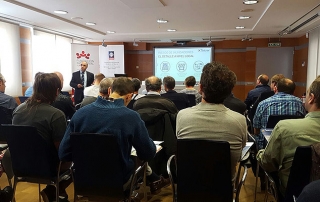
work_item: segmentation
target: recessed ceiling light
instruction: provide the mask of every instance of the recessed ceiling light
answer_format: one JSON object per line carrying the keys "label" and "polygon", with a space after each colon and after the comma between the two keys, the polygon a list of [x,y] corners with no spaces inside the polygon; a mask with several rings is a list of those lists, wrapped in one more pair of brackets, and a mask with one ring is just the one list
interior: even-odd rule
{"label": "recessed ceiling light", "polygon": [[67,11],[59,10],[55,10],[54,13],[59,14],[67,14],[68,12]]}
{"label": "recessed ceiling light", "polygon": [[92,22],[87,22],[86,25],[93,26],[97,24]]}
{"label": "recessed ceiling light", "polygon": [[114,31],[107,31],[108,34],[113,34],[117,32]]}
{"label": "recessed ceiling light", "polygon": [[171,32],[175,32],[177,30],[175,29],[169,29],[166,31]]}
{"label": "recessed ceiling light", "polygon": [[234,28],[238,29],[244,29],[246,27],[242,26],[238,26]]}
{"label": "recessed ceiling light", "polygon": [[158,18],[157,23],[167,23],[168,21],[167,20],[159,19]]}
{"label": "recessed ceiling light", "polygon": [[251,12],[255,10],[253,9],[244,9],[239,12]]}
{"label": "recessed ceiling light", "polygon": [[243,3],[247,5],[255,4],[259,2],[256,0],[244,0]]}
{"label": "recessed ceiling light", "polygon": [[72,20],[82,20],[84,18],[80,17],[71,17]]}
{"label": "recessed ceiling light", "polygon": [[239,16],[239,18],[237,19],[244,20],[245,19],[249,19],[251,17],[249,16]]}

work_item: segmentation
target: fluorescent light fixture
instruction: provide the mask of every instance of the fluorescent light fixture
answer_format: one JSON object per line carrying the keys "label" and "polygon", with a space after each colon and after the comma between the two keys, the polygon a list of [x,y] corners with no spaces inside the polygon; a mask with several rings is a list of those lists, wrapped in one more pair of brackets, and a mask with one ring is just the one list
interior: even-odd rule
{"label": "fluorescent light fixture", "polygon": [[84,18],[80,17],[71,17],[72,20],[82,20]]}
{"label": "fluorescent light fixture", "polygon": [[169,29],[166,31],[171,32],[175,32],[177,30],[175,29]]}
{"label": "fluorescent light fixture", "polygon": [[117,32],[114,31],[107,31],[108,34],[113,34]]}
{"label": "fluorescent light fixture", "polygon": [[238,26],[234,28],[238,29],[244,29],[246,27],[242,26]]}
{"label": "fluorescent light fixture", "polygon": [[59,10],[55,10],[54,13],[59,14],[67,14],[68,12],[67,11]]}
{"label": "fluorescent light fixture", "polygon": [[136,46],[140,46],[135,42],[135,40],[134,38],[133,46],[138,47]]}
{"label": "fluorescent light fixture", "polygon": [[242,2],[246,5],[250,5],[258,3],[258,1],[256,0],[245,0]]}
{"label": "fluorescent light fixture", "polygon": [[87,22],[86,25],[93,26],[97,24],[92,22]]}
{"label": "fluorescent light fixture", "polygon": [[167,23],[169,21],[167,20],[159,19],[158,18],[157,23]]}
{"label": "fluorescent light fixture", "polygon": [[251,18],[249,17],[251,16],[239,16],[238,19],[242,20],[247,19]]}

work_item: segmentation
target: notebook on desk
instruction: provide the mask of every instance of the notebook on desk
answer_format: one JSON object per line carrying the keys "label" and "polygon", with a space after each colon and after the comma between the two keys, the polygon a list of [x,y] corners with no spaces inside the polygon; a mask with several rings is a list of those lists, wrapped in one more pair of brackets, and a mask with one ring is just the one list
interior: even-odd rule
{"label": "notebook on desk", "polygon": [[[163,143],[163,141],[153,141],[156,147],[156,153],[158,153],[162,148],[163,147],[159,144]],[[133,156],[137,156],[136,151],[134,147],[132,147],[131,154]]]}

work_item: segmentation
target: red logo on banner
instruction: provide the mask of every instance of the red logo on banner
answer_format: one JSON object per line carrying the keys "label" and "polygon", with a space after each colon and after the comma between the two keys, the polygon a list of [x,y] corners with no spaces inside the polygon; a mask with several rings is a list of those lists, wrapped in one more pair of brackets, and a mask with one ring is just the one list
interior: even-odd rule
{"label": "red logo on banner", "polygon": [[76,53],[76,55],[78,59],[82,57],[87,58],[85,59],[89,59],[90,55],[90,53],[87,53],[86,55],[85,51],[80,52],[82,53]]}

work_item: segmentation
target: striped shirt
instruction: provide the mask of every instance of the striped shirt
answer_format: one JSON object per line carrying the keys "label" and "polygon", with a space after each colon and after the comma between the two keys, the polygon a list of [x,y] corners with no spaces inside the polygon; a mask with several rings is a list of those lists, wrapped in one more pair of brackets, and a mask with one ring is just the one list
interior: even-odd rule
{"label": "striped shirt", "polygon": [[[270,115],[299,115],[304,116],[306,113],[305,109],[300,98],[296,97],[292,95],[281,92],[278,92],[278,93],[267,99],[260,102],[255,113],[253,121],[253,127],[259,129],[266,128],[268,119]],[[259,148],[263,148],[264,136],[260,133],[257,138],[257,140],[259,144]]]}

